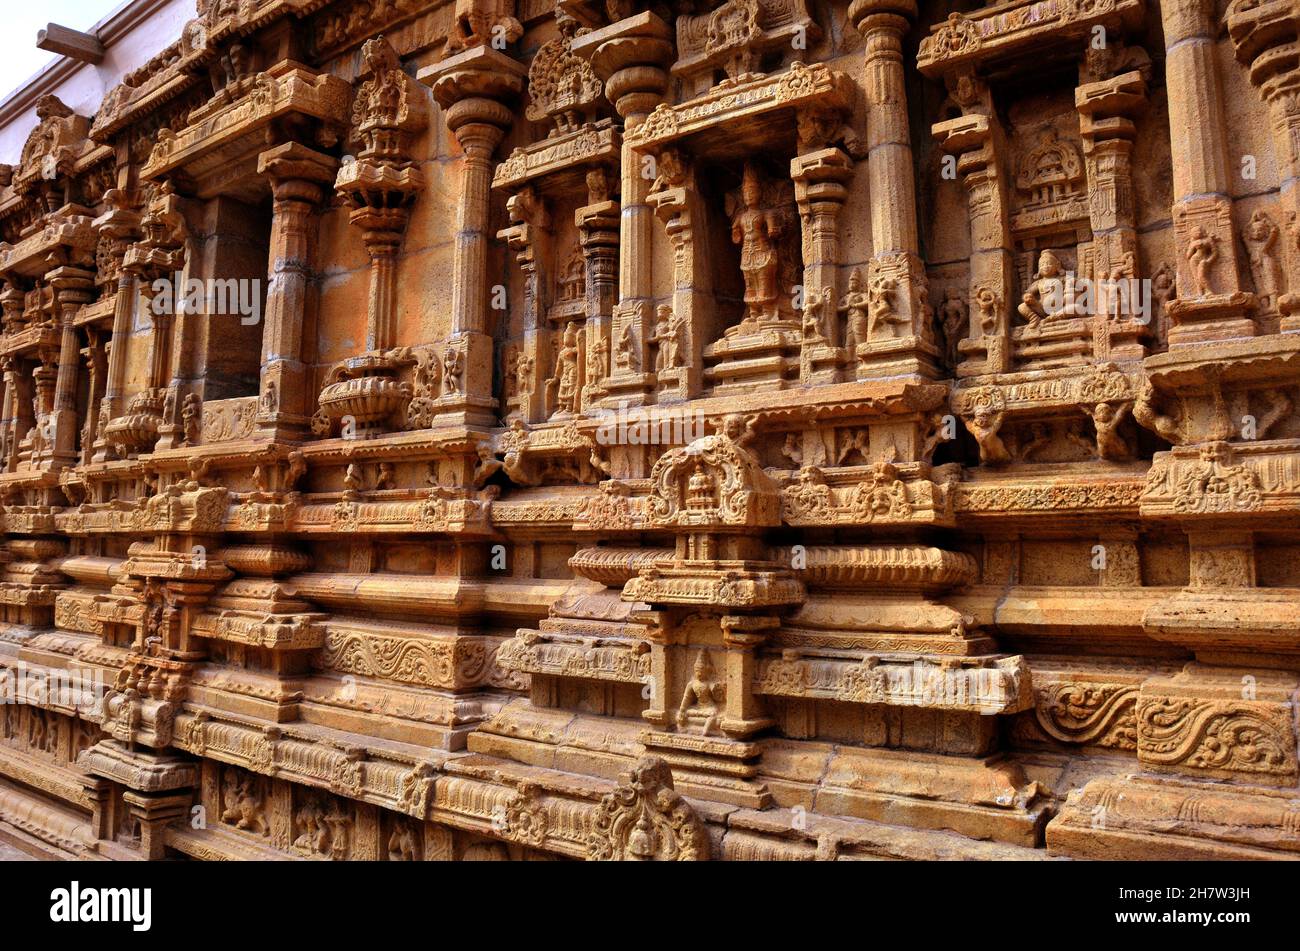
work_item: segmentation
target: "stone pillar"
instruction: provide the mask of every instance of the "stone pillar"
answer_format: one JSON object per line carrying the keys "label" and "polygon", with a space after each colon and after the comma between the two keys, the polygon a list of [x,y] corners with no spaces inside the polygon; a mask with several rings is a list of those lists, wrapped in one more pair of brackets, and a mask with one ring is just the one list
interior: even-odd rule
{"label": "stone pillar", "polygon": [[589,203],[575,210],[575,220],[584,261],[586,309],[587,354],[611,354],[605,375],[598,373],[589,360],[588,380],[582,397],[584,406],[594,405],[607,394],[606,377],[611,370],[614,341],[612,334],[612,316],[618,300],[618,276],[620,207],[618,202],[592,193],[589,187]]}
{"label": "stone pillar", "polygon": [[1255,273],[1262,312],[1281,312],[1281,331],[1300,332],[1300,66],[1295,49],[1300,37],[1300,22],[1291,3],[1235,4],[1228,12],[1227,22],[1238,60],[1249,67],[1248,76],[1269,108],[1280,181],[1278,201],[1280,220],[1274,221],[1260,211],[1248,226],[1247,245],[1258,247],[1261,260],[1252,262],[1253,266],[1280,270],[1264,277],[1264,285],[1275,279],[1281,287],[1261,287],[1261,274]]}
{"label": "stone pillar", "polygon": [[10,354],[0,358],[0,368],[3,372],[4,384],[3,406],[0,410],[0,472],[12,471],[17,442],[17,370],[15,358]]}
{"label": "stone pillar", "polygon": [[1203,341],[1253,335],[1256,327],[1248,312],[1256,305],[1253,296],[1242,292],[1239,281],[1238,255],[1232,219],[1231,170],[1226,141],[1229,131],[1223,107],[1222,88],[1216,57],[1216,23],[1214,0],[1163,0],[1161,6],[1167,54],[1165,63],[1173,171],[1175,244],[1178,260],[1178,299],[1169,304],[1171,347]]}
{"label": "stone pillar", "polygon": [[[847,184],[852,174],[852,159],[840,148],[824,148],[798,155],[791,162],[791,171],[803,234],[804,259],[804,331],[800,367],[800,380],[806,384],[835,382],[845,354],[837,324],[839,249],[839,215],[847,196]],[[850,365],[856,365],[856,355],[849,354]]]}
{"label": "stone pillar", "polygon": [[515,367],[507,367],[506,372],[516,373],[516,385],[521,381],[525,384],[517,390],[517,408],[525,422],[538,422],[545,419],[548,411],[543,383],[551,358],[550,334],[543,315],[541,257],[544,253],[541,244],[549,245],[549,219],[544,204],[530,186],[506,200],[511,225],[497,234],[514,253],[524,281],[523,320],[523,349],[520,357],[525,361],[522,371]]}
{"label": "stone pillar", "polygon": [[93,272],[80,268],[65,266],[50,272],[48,279],[54,290],[56,306],[60,315],[61,340],[51,428],[47,445],[51,467],[73,464],[76,458],[77,409],[76,404],[78,371],[80,360],[80,352],[74,320],[79,309],[91,300],[93,289]]}
{"label": "stone pillar", "polygon": [[661,399],[690,399],[700,396],[703,389],[702,328],[712,323],[714,300],[712,292],[712,273],[707,258],[707,243],[696,239],[698,235],[707,233],[709,220],[706,208],[697,191],[694,165],[675,151],[660,156],[661,173],[656,190],[648,194],[648,200],[664,223],[673,251],[673,297],[670,309],[656,317],[656,330],[663,366],[656,369]]}
{"label": "stone pillar", "polygon": [[1150,312],[1143,318],[1135,309],[1138,284],[1142,272],[1136,228],[1136,212],[1131,173],[1131,154],[1137,131],[1131,117],[1146,101],[1145,82],[1136,70],[1106,80],[1080,85],[1076,90],[1076,106],[1080,115],[1090,198],[1089,209],[1094,251],[1093,272],[1094,288],[1102,288],[1094,338],[1095,359],[1139,359],[1145,355],[1144,340],[1149,336]]}
{"label": "stone pillar", "polygon": [[605,84],[606,97],[625,122],[621,159],[621,219],[619,241],[619,301],[615,308],[610,331],[612,341],[619,341],[631,323],[632,336],[638,349],[640,370],[610,376],[608,403],[646,403],[655,384],[654,374],[646,372],[654,318],[652,254],[655,209],[647,201],[655,175],[653,163],[627,143],[632,133],[664,98],[668,84],[667,66],[673,54],[672,29],[653,13],[644,11],[573,39],[573,54],[589,59],[595,72]]}
{"label": "stone pillar", "polygon": [[961,341],[960,349],[963,359],[956,370],[959,378],[1007,371],[1011,365],[1010,338],[1008,318],[1014,275],[1006,188],[999,171],[996,120],[985,114],[973,113],[934,125],[933,133],[943,149],[957,158],[957,170],[968,192],[971,237],[970,286],[971,317],[968,338]]}
{"label": "stone pillar", "polygon": [[261,391],[257,421],[259,434],[268,438],[296,438],[305,432],[311,413],[307,368],[315,353],[304,352],[309,340],[314,340],[315,294],[312,284],[319,227],[317,213],[323,199],[325,186],[333,181],[338,162],[299,143],[287,143],[260,154],[258,171],[271,177],[274,195],[261,367]]}
{"label": "stone pillar", "polygon": [[122,266],[130,243],[139,236],[140,214],[121,207],[115,207],[93,222],[97,231],[108,238],[111,257],[111,267],[118,272],[111,340],[107,345],[108,361],[103,398],[99,407],[92,407],[87,413],[99,412],[97,439],[93,447],[93,461],[102,462],[108,458],[108,447],[104,439],[104,423],[121,415],[123,411],[127,352],[138,295],[136,275]]}
{"label": "stone pillar", "polygon": [[96,410],[103,396],[105,360],[105,347],[98,328],[92,326],[87,328],[87,347],[82,350],[81,354],[85,361],[89,380],[86,418],[83,430],[81,450],[81,462],[86,465],[91,461],[99,435],[99,415]]}
{"label": "stone pillar", "polygon": [[854,0],[847,14],[865,40],[865,89],[868,108],[866,127],[874,255],[869,284],[893,281],[892,302],[902,332],[894,339],[871,340],[858,350],[863,359],[855,362],[860,377],[914,373],[933,379],[941,374],[939,352],[935,344],[924,264],[920,257],[902,42],[917,14],[916,0]]}
{"label": "stone pillar", "polygon": [[463,150],[463,169],[460,198],[457,208],[452,297],[452,347],[461,353],[463,374],[458,393],[449,394],[438,401],[451,412],[439,412],[439,422],[458,424],[491,424],[495,403],[492,397],[493,344],[487,317],[490,292],[487,275],[491,184],[494,152],[513,122],[513,111],[507,103],[522,91],[526,70],[518,61],[490,47],[477,46],[419,71],[418,80],[432,87],[435,98],[444,111],[445,122]]}

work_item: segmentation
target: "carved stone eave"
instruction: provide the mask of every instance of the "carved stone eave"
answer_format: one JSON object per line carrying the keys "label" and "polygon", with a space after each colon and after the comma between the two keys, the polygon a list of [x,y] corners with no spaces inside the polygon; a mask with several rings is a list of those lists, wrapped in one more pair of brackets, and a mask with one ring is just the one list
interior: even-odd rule
{"label": "carved stone eave", "polygon": [[51,269],[50,258],[67,263],[83,263],[93,260],[96,237],[93,227],[93,220],[89,215],[80,213],[76,206],[70,206],[50,216],[41,229],[8,248],[0,250],[0,274],[12,273],[27,277],[37,277],[46,274]]}
{"label": "carved stone eave", "polygon": [[1043,56],[1052,55],[1062,47],[1073,47],[1081,54],[1094,27],[1100,25],[1112,29],[1134,30],[1141,26],[1145,13],[1145,0],[1008,0],[965,14],[955,13],[931,28],[931,33],[921,41],[917,57],[918,68],[924,75],[934,78],[972,68],[989,69],[1019,68],[1041,62]]}
{"label": "carved stone eave", "polygon": [[198,783],[198,767],[191,761],[175,755],[160,756],[156,754],[128,750],[120,741],[109,739],[102,741],[81,754],[77,764],[87,772],[118,782],[130,789],[145,792],[159,792],[190,788]]}
{"label": "carved stone eave", "polygon": [[1228,589],[1218,588],[1211,590],[1188,590],[1149,606],[1143,616],[1143,630],[1152,639],[1173,643],[1202,654],[1216,652],[1222,655],[1242,658],[1270,653],[1292,657],[1300,653],[1300,610],[1289,589],[1242,589],[1237,594]]}
{"label": "carved stone eave", "polygon": [[325,645],[325,622],[328,616],[323,614],[279,614],[264,612],[222,610],[217,612],[203,612],[196,615],[192,622],[192,632],[197,636],[274,651],[313,651]]}
{"label": "carved stone eave", "polygon": [[1029,669],[1021,655],[971,658],[958,662],[910,656],[861,658],[848,652],[792,651],[761,659],[756,670],[754,691],[764,695],[844,702],[995,715],[1013,714],[1029,709],[1033,703]]}
{"label": "carved stone eave", "polygon": [[49,325],[40,325],[12,333],[4,334],[0,339],[0,355],[6,355],[56,349],[59,345],[60,333],[58,329]]}
{"label": "carved stone eave", "polygon": [[1294,4],[1287,0],[1233,0],[1225,12],[1225,19],[1238,61],[1250,68],[1252,81],[1259,84],[1277,73],[1288,71],[1297,65],[1297,51],[1294,45],[1300,25]]}
{"label": "carved stone eave", "polygon": [[542,193],[572,194],[576,184],[590,167],[600,165],[612,167],[617,164],[621,149],[622,135],[609,118],[582,126],[578,129],[516,148],[495,170],[492,185],[494,189],[512,192],[534,183]]}
{"label": "carved stone eave", "polygon": [[[163,132],[141,172],[143,179],[155,180],[179,169],[199,181],[206,176],[229,176],[231,163],[253,163],[267,145],[261,131],[288,115],[299,115],[321,122],[325,134],[337,137],[347,127],[352,88],[343,80],[330,74],[316,73],[298,64],[285,61],[256,76],[249,92],[241,99],[218,109],[210,115],[176,133]],[[200,184],[199,196],[205,195]]]}
{"label": "carved stone eave", "polygon": [[1020,524],[1009,519],[1024,518],[1027,525],[1049,511],[1055,519],[1105,523],[1128,520],[1137,521],[1144,488],[1144,477],[1141,470],[1118,471],[1105,477],[1065,478],[1056,475],[1024,476],[1008,475],[953,484],[953,505],[959,524],[986,519],[1001,519],[1004,525]]}
{"label": "carved stone eave", "polygon": [[1273,382],[1289,384],[1300,381],[1300,334],[1280,334],[1270,336],[1219,342],[1207,342],[1192,349],[1175,349],[1146,358],[1142,363],[1152,383],[1159,389],[1190,393],[1208,391],[1207,375],[1213,375],[1216,384],[1237,385],[1253,387]]}
{"label": "carved stone eave", "polygon": [[764,570],[771,566],[757,564],[729,565],[723,562],[719,568],[691,567],[676,569],[667,566],[648,569],[625,585],[622,596],[624,600],[656,605],[698,606],[713,609],[757,610],[788,607],[802,603],[807,595],[803,584],[785,570]]}
{"label": "carved stone eave", "polygon": [[823,64],[807,65],[797,61],[785,72],[714,90],[677,105],[660,104],[627,138],[628,143],[640,151],[656,151],[677,143],[686,144],[694,154],[742,157],[757,147],[766,152],[783,149],[792,154],[797,138],[796,120],[802,111],[847,111],[851,102],[851,83],[846,75]]}
{"label": "carved stone eave", "polygon": [[1220,442],[1176,447],[1167,452],[1157,454],[1146,479],[1140,510],[1143,519],[1178,521],[1203,528],[1239,525],[1261,528],[1279,525],[1279,521],[1300,518],[1300,454],[1292,440],[1258,440],[1235,443]]}
{"label": "carved stone eave", "polygon": [[650,648],[649,641],[624,638],[598,638],[522,630],[515,637],[505,642],[498,650],[497,661],[504,668],[522,673],[614,683],[643,684],[652,683]]}
{"label": "carved stone eave", "polygon": [[[978,575],[976,561],[969,555],[921,545],[876,545],[872,546],[804,546],[800,555],[805,565],[800,574],[815,588],[861,590],[906,590],[935,592],[974,583]],[[789,548],[774,552],[775,560],[789,564],[795,555]]]}
{"label": "carved stone eave", "polygon": [[203,81],[205,69],[217,55],[221,45],[231,38],[250,34],[278,19],[288,16],[305,17],[327,5],[330,0],[254,0],[250,3],[241,3],[226,15],[216,18],[223,6],[214,3],[209,17],[190,20],[183,26],[181,37],[137,72],[149,72],[146,76],[136,78],[136,85],[130,87],[124,82],[109,91],[89,131],[90,137],[96,142],[109,143],[115,135],[146,116],[157,111]]}

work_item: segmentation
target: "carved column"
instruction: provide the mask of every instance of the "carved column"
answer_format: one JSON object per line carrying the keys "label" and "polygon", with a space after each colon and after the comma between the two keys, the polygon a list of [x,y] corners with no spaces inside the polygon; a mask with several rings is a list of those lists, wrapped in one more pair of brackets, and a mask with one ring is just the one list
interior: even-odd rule
{"label": "carved column", "polygon": [[87,328],[87,347],[82,350],[81,354],[85,361],[88,375],[88,394],[86,418],[83,430],[81,450],[81,460],[83,464],[90,463],[99,434],[99,415],[96,411],[103,397],[105,358],[105,345],[98,328],[92,326]]}
{"label": "carved column", "polygon": [[1300,20],[1292,3],[1276,0],[1261,3],[1238,3],[1230,5],[1226,19],[1238,60],[1249,67],[1249,77],[1270,110],[1275,152],[1281,178],[1278,205],[1280,220],[1274,223],[1262,210],[1263,222],[1253,218],[1250,228],[1261,228],[1259,235],[1248,235],[1248,243],[1259,242],[1264,267],[1281,267],[1281,287],[1260,287],[1260,274],[1255,275],[1262,308],[1281,312],[1281,331],[1300,332]]}
{"label": "carved column", "polygon": [[18,415],[17,372],[16,360],[11,354],[0,358],[0,368],[3,372],[4,384],[3,406],[0,410],[0,471],[12,471],[15,453],[18,441],[17,430]]}
{"label": "carved column", "polygon": [[938,349],[933,338],[924,264],[920,258],[915,199],[915,181],[908,119],[902,41],[917,13],[915,0],[854,0],[847,14],[865,40],[865,91],[869,110],[866,125],[874,255],[870,284],[893,281],[892,304],[902,331],[896,339],[867,342],[863,359],[855,362],[860,377],[913,372],[933,379],[940,374]]}
{"label": "carved column", "polygon": [[1175,243],[1178,257],[1178,299],[1169,305],[1171,346],[1255,334],[1255,325],[1248,313],[1255,305],[1254,297],[1242,291],[1239,282],[1238,255],[1232,220],[1231,169],[1226,141],[1228,130],[1216,57],[1216,23],[1214,0],[1163,0],[1161,6],[1167,54],[1165,63],[1173,171]]}
{"label": "carved column", "polygon": [[675,149],[660,155],[660,176],[647,199],[664,223],[673,252],[673,299],[671,307],[656,323],[662,367],[657,368],[661,399],[688,399],[698,397],[703,390],[702,327],[713,322],[712,268],[708,267],[706,242],[697,239],[697,235],[707,234],[708,212],[696,188],[695,167]]}
{"label": "carved column", "polygon": [[270,438],[299,437],[307,427],[311,411],[307,389],[307,364],[315,354],[304,352],[308,341],[314,339],[315,295],[312,284],[319,227],[317,213],[324,196],[324,186],[333,181],[337,163],[333,159],[297,143],[287,143],[263,153],[259,158],[259,171],[271,177],[274,197],[270,243],[270,267],[263,333],[261,388],[257,421],[259,433]]}
{"label": "carved column", "polygon": [[1106,80],[1085,84],[1076,89],[1076,106],[1080,114],[1090,196],[1089,209],[1094,251],[1093,272],[1094,286],[1102,288],[1106,306],[1098,308],[1094,353],[1097,360],[1139,358],[1145,355],[1144,339],[1149,336],[1149,317],[1144,323],[1133,307],[1141,266],[1136,228],[1136,212],[1131,173],[1131,156],[1136,129],[1131,117],[1146,101],[1145,82],[1136,70]]}
{"label": "carved column", "polygon": [[822,148],[796,156],[790,163],[803,233],[804,261],[804,335],[799,377],[806,384],[835,382],[844,355],[835,317],[838,298],[839,235],[839,215],[847,196],[847,183],[852,173],[852,160],[840,148]]}
{"label": "carved column", "polygon": [[50,467],[73,464],[76,458],[77,424],[76,400],[80,350],[74,320],[79,309],[92,298],[94,272],[80,268],[65,266],[50,272],[48,279],[54,290],[56,305],[60,315],[61,341],[51,431],[47,438]]}
{"label": "carved column", "polygon": [[397,344],[396,305],[397,257],[410,215],[410,210],[424,183],[418,166],[409,155],[413,136],[427,126],[424,90],[402,71],[398,54],[382,36],[368,41],[362,48],[362,83],[356,95],[352,136],[363,145],[357,159],[342,166],[334,186],[351,209],[350,223],[360,228],[371,263],[366,340],[367,353],[383,352]]}
{"label": "carved column", "polygon": [[656,14],[646,11],[573,39],[572,52],[589,60],[605,86],[606,96],[625,123],[621,159],[621,217],[619,243],[619,298],[612,321],[611,340],[620,341],[631,323],[631,336],[638,353],[640,371],[614,375],[610,382],[608,402],[634,404],[646,401],[655,377],[643,371],[649,360],[648,342],[653,334],[653,299],[652,248],[655,211],[647,201],[655,175],[652,164],[627,143],[630,135],[663,99],[669,82],[666,68],[673,54],[672,31]]}
{"label": "carved column", "polygon": [[612,316],[618,300],[618,274],[620,207],[618,202],[608,198],[607,189],[591,188],[592,176],[598,176],[598,182],[604,183],[607,172],[602,169],[589,173],[588,204],[576,209],[575,216],[584,263],[585,277],[587,353],[600,355],[600,368],[589,368],[588,381],[583,397],[584,406],[591,406],[606,394],[605,377],[595,370],[604,369],[606,376],[612,369],[612,359],[605,364],[603,354],[613,353]]}
{"label": "carved column", "polygon": [[524,280],[522,365],[506,368],[506,372],[515,372],[518,410],[525,422],[538,422],[546,418],[548,411],[543,383],[551,357],[550,333],[545,324],[539,256],[540,244],[546,243],[550,223],[545,206],[530,186],[507,199],[507,210],[512,225],[498,233],[514,253]]}
{"label": "carved column", "polygon": [[124,395],[127,352],[137,298],[137,276],[123,266],[129,245],[139,234],[140,214],[118,205],[94,221],[94,225],[103,240],[108,240],[112,267],[118,273],[111,341],[108,345],[108,366],[102,403],[97,407],[92,406],[88,413],[100,413],[93,458],[96,463],[108,459],[108,445],[103,438],[106,422],[121,415],[124,410]]}
{"label": "carved column", "polygon": [[957,158],[957,170],[968,192],[971,237],[970,284],[971,317],[969,336],[959,344],[963,359],[957,370],[957,376],[964,377],[1007,371],[1011,365],[1008,313],[1014,270],[1006,188],[1000,174],[999,136],[995,118],[982,113],[973,113],[934,125],[933,133],[943,149]]}
{"label": "carved column", "polygon": [[461,353],[463,374],[459,395],[441,401],[452,413],[439,415],[451,423],[491,423],[492,414],[492,339],[487,317],[489,293],[487,267],[493,153],[512,123],[514,113],[506,103],[521,92],[526,71],[516,60],[487,46],[478,46],[419,71],[418,79],[431,87],[449,128],[464,152],[464,162],[460,198],[457,208],[452,297],[453,340],[449,344]]}

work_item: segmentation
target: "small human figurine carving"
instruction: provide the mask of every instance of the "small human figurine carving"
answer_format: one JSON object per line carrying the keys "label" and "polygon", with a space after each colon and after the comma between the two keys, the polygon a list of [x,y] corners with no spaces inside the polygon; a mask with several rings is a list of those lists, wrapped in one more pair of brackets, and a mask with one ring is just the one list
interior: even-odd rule
{"label": "small human figurine carving", "polygon": [[1280,238],[1280,229],[1264,211],[1256,209],[1245,231],[1244,239],[1248,250],[1250,266],[1261,308],[1265,312],[1275,311],[1280,296],[1282,284],[1282,270],[1277,251]]}
{"label": "small human figurine carving", "polygon": [[851,351],[868,340],[868,316],[870,299],[863,287],[861,274],[857,268],[850,273],[847,289],[840,303],[839,310],[846,313],[847,333],[847,343]]}
{"label": "small human figurine carving", "polygon": [[477,445],[476,449],[478,460],[472,477],[474,486],[481,489],[490,478],[503,468],[503,463],[497,459],[491,445],[490,441],[484,440]]}
{"label": "small human figurine carving", "polygon": [[693,720],[703,720],[701,735],[709,736],[716,730],[721,716],[721,704],[725,696],[724,686],[715,680],[713,667],[706,651],[701,648],[695,660],[693,676],[685,690],[677,714],[676,721],[679,729],[685,730]]}
{"label": "small human figurine carving", "polygon": [[1193,232],[1185,251],[1185,256],[1191,265],[1194,295],[1198,298],[1212,296],[1215,292],[1212,278],[1213,270],[1219,255],[1217,235],[1209,235],[1203,226],[1198,226]]}
{"label": "small human figurine carving", "polygon": [[515,366],[515,375],[517,392],[521,401],[531,395],[533,386],[532,375],[534,361],[532,357],[524,353],[520,353],[517,358]]}
{"label": "small human figurine carving", "polygon": [[1004,411],[987,404],[978,405],[971,416],[964,418],[965,425],[979,445],[980,462],[984,464],[1001,464],[1011,461],[1011,456],[1005,444],[998,433],[1004,418]]}
{"label": "small human figurine carving", "polygon": [[966,301],[960,294],[948,288],[940,305],[940,318],[945,345],[946,356],[949,367],[955,368],[960,358],[959,343],[967,336],[969,316]]}
{"label": "small human figurine carving", "polygon": [[1018,456],[1021,461],[1032,461],[1033,457],[1050,443],[1050,430],[1046,423],[1039,421],[1033,423],[1029,426],[1028,437],[1018,448]]}
{"label": "small human figurine carving", "polygon": [[814,293],[810,294],[805,304],[802,325],[804,339],[815,343],[830,344],[831,334],[827,316],[832,312],[833,292],[830,287],[825,287],[820,294]]}
{"label": "small human figurine carving", "polygon": [[998,326],[998,313],[999,297],[997,293],[987,286],[978,288],[975,297],[975,301],[982,334],[988,336],[995,334]]}
{"label": "small human figurine carving", "polygon": [[1129,458],[1132,454],[1132,448],[1125,436],[1119,432],[1119,427],[1132,409],[1132,403],[1126,402],[1116,405],[1104,402],[1096,404],[1093,408],[1082,407],[1083,411],[1092,418],[1096,431],[1096,443],[1097,453],[1100,458],[1108,460],[1121,460]]}
{"label": "small human figurine carving", "polygon": [[1156,407],[1156,396],[1154,388],[1149,379],[1144,377],[1132,410],[1133,417],[1139,424],[1171,443],[1179,443],[1182,433],[1182,412],[1175,415],[1161,414]]}
{"label": "small human figurine carving", "polygon": [[363,487],[363,478],[360,466],[355,463],[349,463],[345,471],[343,483],[345,488],[344,497],[349,498],[355,497],[360,492]]}
{"label": "small human figurine carving", "polygon": [[873,282],[869,292],[869,314],[867,334],[869,339],[874,338],[878,329],[882,324],[890,328],[889,335],[893,334],[892,328],[907,323],[907,318],[896,311],[894,299],[898,286],[897,280],[891,277],[882,277]]}
{"label": "small human figurine carving", "polygon": [[619,342],[615,360],[619,369],[635,372],[638,368],[639,360],[637,359],[635,331],[632,319],[625,323],[619,338]]}
{"label": "small human figurine carving", "polygon": [[453,346],[449,345],[444,352],[443,361],[443,384],[444,394],[450,396],[458,396],[461,392],[461,377],[464,367],[464,358],[462,352]]}
{"label": "small human figurine carving", "polygon": [[183,441],[189,445],[194,445],[199,437],[199,417],[201,401],[196,393],[188,393],[183,402],[181,412]]}

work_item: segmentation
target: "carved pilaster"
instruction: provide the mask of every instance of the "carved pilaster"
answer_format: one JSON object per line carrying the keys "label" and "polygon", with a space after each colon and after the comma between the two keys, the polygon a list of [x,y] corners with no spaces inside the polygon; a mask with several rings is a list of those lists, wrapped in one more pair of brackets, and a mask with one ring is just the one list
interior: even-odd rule
{"label": "carved pilaster", "polygon": [[903,60],[903,38],[917,15],[915,0],[854,0],[848,16],[864,39],[864,69],[867,104],[866,143],[870,156],[867,166],[872,197],[871,208],[872,237],[876,263],[869,282],[876,290],[878,308],[893,308],[892,320],[880,324],[880,338],[867,340],[853,359],[861,377],[910,372],[932,378],[939,376],[939,362],[924,266],[919,255],[914,176]]}
{"label": "carved pilaster", "polygon": [[1226,136],[1228,128],[1216,54],[1217,23],[1212,0],[1170,0],[1161,4],[1167,56],[1165,65],[1173,168],[1175,245],[1178,261],[1178,300],[1170,303],[1170,346],[1255,334],[1255,324],[1249,313],[1255,307],[1255,298],[1240,288],[1237,245],[1233,228],[1230,171]]}
{"label": "carved pilaster", "polygon": [[1008,197],[999,169],[997,119],[976,112],[934,125],[933,133],[943,150],[957,158],[957,173],[961,176],[968,194],[971,238],[970,287],[971,316],[968,337],[958,346],[964,359],[956,371],[962,377],[1007,371],[1011,364],[1008,316],[1014,274],[1008,213]]}
{"label": "carved pilaster", "polygon": [[77,311],[93,297],[93,272],[86,269],[64,266],[50,273],[47,277],[54,289],[56,304],[59,312],[61,339],[58,373],[54,397],[52,425],[46,437],[50,454],[47,458],[50,466],[67,465],[75,461],[77,436],[77,385],[80,349],[74,321]]}
{"label": "carved pilaster", "polygon": [[460,422],[489,421],[494,403],[492,396],[492,342],[488,325],[489,294],[487,268],[489,202],[494,152],[513,121],[513,112],[505,103],[520,93],[526,71],[519,62],[491,48],[480,45],[421,70],[418,79],[431,87],[450,129],[464,152],[461,192],[457,208],[452,297],[452,323],[455,345],[464,354],[462,387],[447,419]]}
{"label": "carved pilaster", "polygon": [[791,172],[803,235],[804,290],[803,344],[800,363],[800,379],[807,384],[835,382],[845,353],[835,314],[839,294],[837,277],[840,261],[839,216],[847,196],[847,183],[852,175],[852,161],[841,148],[823,148],[797,155],[791,162]]}
{"label": "carved pilaster", "polygon": [[269,258],[270,270],[261,361],[261,388],[257,421],[259,432],[266,436],[304,432],[309,419],[306,367],[315,352],[307,353],[309,339],[304,330],[314,325],[315,295],[312,285],[319,225],[317,216],[326,185],[334,179],[336,161],[297,143],[289,143],[264,152],[259,158],[259,169],[271,178],[273,190],[272,223]]}
{"label": "carved pilaster", "polygon": [[[631,324],[633,345],[639,347],[643,365],[648,352],[646,343],[654,333],[652,256],[654,210],[647,201],[656,175],[653,165],[628,143],[629,138],[664,97],[668,83],[667,66],[673,51],[671,28],[648,10],[573,39],[573,54],[589,60],[598,77],[605,83],[605,94],[625,123],[621,159],[621,211],[619,245],[619,290],[612,331],[615,341]],[[652,374],[641,373],[635,380],[629,377],[624,386],[610,386],[611,398],[631,405],[644,401],[655,383]]]}
{"label": "carved pilaster", "polygon": [[1137,299],[1136,284],[1142,272],[1136,229],[1136,208],[1132,180],[1131,156],[1137,129],[1131,117],[1146,101],[1145,81],[1135,70],[1110,79],[1081,85],[1076,90],[1076,104],[1080,117],[1089,187],[1089,210],[1094,249],[1093,272],[1094,287],[1102,289],[1095,322],[1099,323],[1093,338],[1095,359],[1140,358],[1145,355],[1144,341],[1149,335],[1149,319],[1144,322],[1130,305]]}

